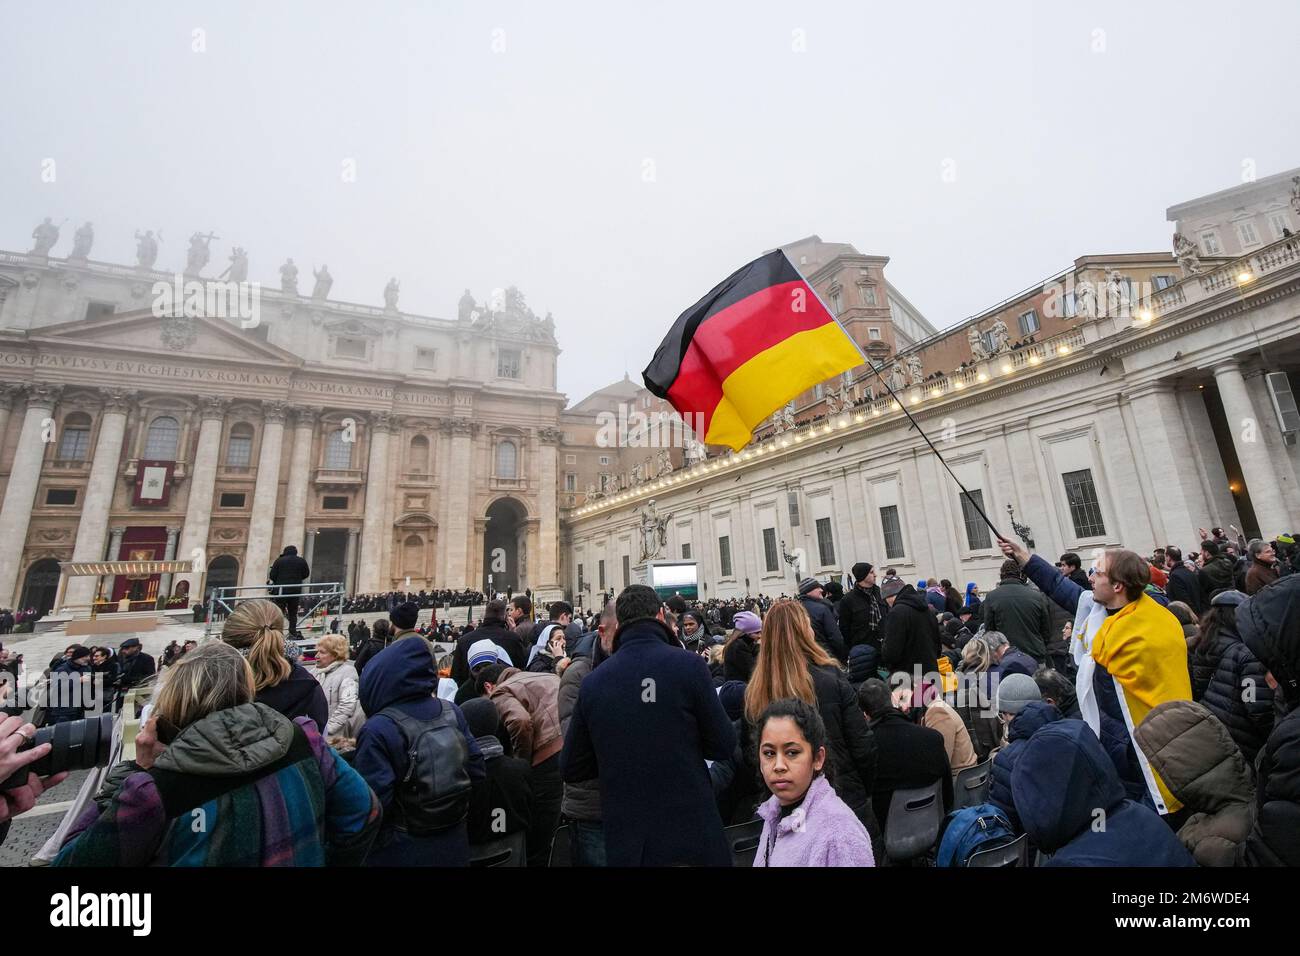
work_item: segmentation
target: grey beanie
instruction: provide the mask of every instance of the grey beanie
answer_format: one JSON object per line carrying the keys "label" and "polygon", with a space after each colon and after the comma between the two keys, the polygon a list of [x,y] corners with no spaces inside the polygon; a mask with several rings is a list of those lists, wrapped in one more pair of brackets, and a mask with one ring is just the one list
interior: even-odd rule
{"label": "grey beanie", "polygon": [[1018,714],[1030,703],[1042,699],[1040,690],[1034,678],[1022,673],[1013,673],[1001,679],[997,691],[997,711]]}

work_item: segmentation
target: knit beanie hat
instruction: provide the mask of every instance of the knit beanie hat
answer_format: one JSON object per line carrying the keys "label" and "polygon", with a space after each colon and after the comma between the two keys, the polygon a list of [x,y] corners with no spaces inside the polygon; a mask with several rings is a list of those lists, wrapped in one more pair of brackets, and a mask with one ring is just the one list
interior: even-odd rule
{"label": "knit beanie hat", "polygon": [[1019,714],[1030,702],[1042,700],[1041,692],[1036,682],[1028,675],[1020,673],[1013,673],[1001,679],[998,686],[996,707],[999,712]]}

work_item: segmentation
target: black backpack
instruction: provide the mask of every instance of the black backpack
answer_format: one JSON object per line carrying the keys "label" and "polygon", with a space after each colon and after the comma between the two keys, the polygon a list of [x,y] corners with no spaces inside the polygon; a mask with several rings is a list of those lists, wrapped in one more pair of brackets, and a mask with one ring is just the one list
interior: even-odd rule
{"label": "black backpack", "polygon": [[387,708],[379,712],[393,721],[401,732],[408,757],[408,766],[404,777],[396,783],[392,812],[395,828],[413,836],[430,836],[456,825],[466,818],[470,800],[471,784],[467,769],[468,743],[458,724],[454,709],[444,702],[440,716],[428,721],[414,718],[395,708]]}

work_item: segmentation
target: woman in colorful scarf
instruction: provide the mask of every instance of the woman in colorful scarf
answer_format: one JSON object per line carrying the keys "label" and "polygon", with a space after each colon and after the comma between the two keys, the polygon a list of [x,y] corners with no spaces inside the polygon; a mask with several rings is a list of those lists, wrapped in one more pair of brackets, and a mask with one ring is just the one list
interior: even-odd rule
{"label": "woman in colorful scarf", "polygon": [[816,708],[795,698],[775,701],[768,706],[756,722],[760,766],[764,781],[774,795],[757,809],[764,824],[754,865],[794,867],[874,867],[870,835],[852,810],[837,796],[828,779],[826,728]]}
{"label": "woman in colorful scarf", "polygon": [[153,713],[136,738],[136,760],[121,763],[111,771],[95,802],[73,826],[54,866],[289,866],[360,865],[377,833],[381,814],[379,802],[364,780],[323,741],[314,722],[305,716],[292,721],[254,699],[254,678],[250,666],[234,648],[212,641],[184,655],[155,697]]}

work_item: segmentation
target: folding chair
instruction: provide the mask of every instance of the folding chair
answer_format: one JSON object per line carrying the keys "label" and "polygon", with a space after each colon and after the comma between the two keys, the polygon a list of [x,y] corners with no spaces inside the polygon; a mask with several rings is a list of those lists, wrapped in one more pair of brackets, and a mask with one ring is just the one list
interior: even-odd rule
{"label": "folding chair", "polygon": [[725,828],[724,833],[730,849],[733,867],[753,867],[763,827],[763,820],[757,817],[751,821]]}
{"label": "folding chair", "polygon": [[1029,843],[1027,834],[1022,834],[1014,840],[1001,846],[977,852],[971,855],[966,865],[969,868],[997,868],[1026,867],[1030,865]]}
{"label": "folding chair", "polygon": [[953,810],[979,805],[987,802],[991,783],[991,769],[992,759],[990,758],[978,764],[958,772],[954,779],[954,799]]}
{"label": "folding chair", "polygon": [[521,867],[526,866],[526,832],[522,830],[491,842],[470,847],[470,867],[496,868]]}
{"label": "folding chair", "polygon": [[884,835],[886,854],[891,863],[907,862],[923,855],[932,849],[937,840],[944,815],[942,781],[937,781],[927,787],[897,790],[893,793]]}

